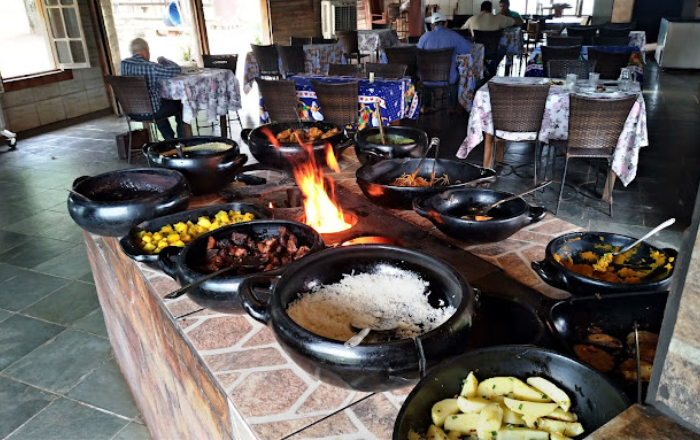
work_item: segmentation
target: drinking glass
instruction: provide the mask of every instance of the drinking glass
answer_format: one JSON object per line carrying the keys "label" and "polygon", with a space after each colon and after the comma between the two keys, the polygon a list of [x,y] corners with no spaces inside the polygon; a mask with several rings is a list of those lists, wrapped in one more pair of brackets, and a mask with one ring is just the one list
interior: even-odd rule
{"label": "drinking glass", "polygon": [[590,73],[589,74],[589,86],[594,87],[596,87],[598,82],[600,78],[600,74],[596,72],[592,72]]}
{"label": "drinking glass", "polygon": [[572,91],[574,90],[577,79],[577,75],[573,73],[570,73],[566,75],[566,81],[565,86],[567,90]]}
{"label": "drinking glass", "polygon": [[622,67],[620,76],[618,82],[620,91],[629,91],[631,86],[631,79],[630,70],[627,68],[623,68]]}

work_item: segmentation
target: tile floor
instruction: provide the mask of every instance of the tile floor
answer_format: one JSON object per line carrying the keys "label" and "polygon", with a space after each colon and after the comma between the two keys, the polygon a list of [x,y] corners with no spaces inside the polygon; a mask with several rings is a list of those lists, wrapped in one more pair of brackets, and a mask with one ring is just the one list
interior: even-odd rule
{"label": "tile floor", "polygon": [[[0,439],[85,439],[89,440],[112,439],[134,440],[150,438],[112,354],[79,229],[65,210],[66,190],[77,176],[95,174],[128,166],[117,158],[114,137],[125,130],[125,122],[117,117],[106,117],[21,140],[16,151],[0,148],[0,338]],[[592,198],[567,190],[572,199],[563,203],[560,216],[585,228],[640,234],[669,216],[677,216],[678,222],[672,230],[662,233],[659,242],[679,246],[682,230],[688,226],[700,175],[699,154],[694,147],[700,134],[698,95],[698,72],[661,72],[651,61],[644,75],[651,146],[642,150],[638,177],[628,188],[617,186],[615,190],[615,217],[607,217],[607,206]],[[466,115],[449,117],[439,114],[422,117],[418,124],[430,134],[442,138],[441,156],[453,157],[466,131]],[[506,155],[506,162],[520,166],[516,174],[502,175],[496,187],[516,191],[531,183],[532,146],[513,144]],[[590,180],[596,168],[581,160],[570,173],[572,184]],[[536,195],[536,202],[553,209],[559,185],[552,185],[545,193]],[[241,114],[247,127],[255,126],[256,111]],[[244,97],[244,108],[255,109],[255,93]],[[483,149],[477,148],[467,161],[480,164]],[[133,166],[145,165],[143,158],[137,157]],[[233,139],[240,139],[240,129],[234,128]]]}

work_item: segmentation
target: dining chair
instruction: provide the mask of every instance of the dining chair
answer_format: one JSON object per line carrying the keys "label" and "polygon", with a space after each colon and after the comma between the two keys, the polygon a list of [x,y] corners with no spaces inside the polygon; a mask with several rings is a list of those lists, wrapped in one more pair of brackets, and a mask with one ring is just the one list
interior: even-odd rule
{"label": "dining chair", "polygon": [[405,74],[413,78],[417,77],[417,50],[416,46],[410,45],[406,45],[404,46],[396,46],[384,48],[385,55],[389,64],[402,64],[407,66]]}
{"label": "dining chair", "polygon": [[623,38],[629,38],[629,34],[634,28],[630,26],[612,27],[606,25],[601,28],[599,32],[601,37],[608,37],[612,38],[616,37]]}
{"label": "dining chair", "polygon": [[256,78],[256,80],[264,106],[272,122],[287,122],[296,121],[298,117],[297,106],[297,101],[295,83],[293,80],[268,80],[260,78]]}
{"label": "dining chair", "polygon": [[529,47],[532,45],[533,51],[536,47],[541,38],[542,32],[542,23],[538,20],[528,20],[523,31],[524,55],[529,55],[530,51]]}
{"label": "dining chair", "polygon": [[[236,54],[218,55],[202,54],[203,62],[203,66],[206,68],[215,68],[231,70],[234,76],[236,76],[238,55]],[[236,119],[241,127],[241,129],[243,128],[242,121],[238,112],[238,110],[235,110]],[[227,123],[230,129],[232,127],[231,121],[227,113]],[[198,133],[199,131],[199,124],[197,119],[195,118]],[[211,123],[211,127],[213,131],[214,123]]]}
{"label": "dining chair", "polygon": [[312,43],[312,38],[310,37],[297,37],[291,36],[290,39],[290,45],[295,46],[300,46],[307,45]]}
{"label": "dining chair", "polygon": [[567,36],[574,37],[583,37],[583,46],[588,46],[592,45],[592,38],[596,36],[599,28],[598,26],[567,26]]}
{"label": "dining chair", "polygon": [[593,46],[628,46],[629,42],[629,37],[614,37],[603,36],[599,37],[593,37]]}
{"label": "dining chair", "polygon": [[548,63],[549,78],[557,78],[562,79],[566,78],[567,74],[576,74],[578,79],[589,79],[589,75],[596,63],[594,60],[592,63],[587,60],[550,60]]}
{"label": "dining chair", "polygon": [[419,42],[420,38],[419,36],[409,36],[407,39],[408,44],[416,44]]}
{"label": "dining chair", "polygon": [[[488,87],[491,105],[494,131],[529,134],[534,135],[535,148],[534,173],[533,182],[537,184],[537,172],[538,152],[540,148],[539,133],[541,129],[545,107],[550,88],[550,84],[538,85],[527,85],[505,84],[489,82]],[[494,168],[496,155],[494,153],[491,168]],[[497,148],[497,142],[494,142],[494,147]]]}
{"label": "dining chair", "polygon": [[356,125],[358,122],[358,111],[359,92],[358,83],[356,80],[340,83],[330,83],[313,79],[312,78],[311,83],[313,88],[316,93],[324,120],[343,126],[350,125]]}
{"label": "dining chair", "polygon": [[552,36],[547,38],[546,45],[552,47],[552,46],[556,47],[569,46],[583,46],[583,37],[568,37],[556,36]]}
{"label": "dining chair", "polygon": [[454,48],[446,48],[448,49],[429,50],[417,49],[417,62],[420,80],[421,100],[426,92],[426,91],[432,94],[435,89],[442,89],[441,101],[445,101],[445,95],[450,93],[450,72]]}
{"label": "dining chair", "polygon": [[127,163],[131,163],[132,148],[133,138],[131,125],[132,121],[141,122],[148,129],[149,137],[151,141],[158,139],[155,126],[158,121],[153,117],[154,111],[150,97],[146,77],[144,76],[120,76],[106,75],[106,78],[112,89],[115,97],[120,106],[126,118],[128,130]]}
{"label": "dining chair", "polygon": [[277,48],[282,65],[282,72],[285,77],[305,73],[306,69],[305,64],[305,53],[302,46],[296,45],[290,46],[279,46]]}
{"label": "dining chair", "polygon": [[280,79],[281,75],[279,63],[279,57],[276,45],[259,45],[251,44],[252,51],[258,63],[260,75],[263,77],[267,77],[276,79]]}
{"label": "dining chair", "polygon": [[[568,136],[568,140],[550,140],[550,145],[556,149],[565,153],[565,163],[555,215],[557,215],[563,195],[569,160],[574,158],[597,159],[606,159],[608,163],[608,180],[612,183],[612,166],[611,161],[625,122],[638,96],[631,95],[620,98],[598,98],[588,97],[572,94],[570,98]],[[608,207],[612,219],[613,213],[612,188]]]}
{"label": "dining chair", "polygon": [[359,50],[358,35],[357,30],[351,30],[347,31],[337,31],[336,36],[343,47],[343,52],[349,63],[352,59],[356,59],[358,64],[362,64],[362,59],[369,56],[369,54],[361,54]]}
{"label": "dining chair", "polygon": [[579,59],[582,47],[580,46],[563,46],[559,47],[555,46],[542,46],[541,51],[544,73],[544,77],[549,77],[549,73],[547,69],[549,60],[563,60],[561,59],[575,60]]}
{"label": "dining chair", "polygon": [[601,79],[617,79],[620,75],[621,69],[628,66],[631,53],[627,52],[606,51],[602,49],[588,48],[588,61],[596,61],[595,72],[599,73]]}
{"label": "dining chair", "polygon": [[336,39],[328,39],[321,37],[312,37],[311,40],[311,44],[334,44],[338,42],[338,40]]}
{"label": "dining chair", "polygon": [[406,74],[407,66],[404,64],[378,63],[365,63],[365,72],[364,76],[369,77],[370,72],[373,72],[375,77],[391,79],[405,78]]}
{"label": "dining chair", "polygon": [[349,64],[329,64],[328,76],[350,76],[358,78],[362,76],[361,65]]}
{"label": "dining chair", "polygon": [[474,42],[484,45],[484,60],[486,65],[490,66],[487,79],[496,75],[498,66],[495,62],[498,56],[500,41],[503,36],[503,30],[489,31],[484,31],[474,30]]}

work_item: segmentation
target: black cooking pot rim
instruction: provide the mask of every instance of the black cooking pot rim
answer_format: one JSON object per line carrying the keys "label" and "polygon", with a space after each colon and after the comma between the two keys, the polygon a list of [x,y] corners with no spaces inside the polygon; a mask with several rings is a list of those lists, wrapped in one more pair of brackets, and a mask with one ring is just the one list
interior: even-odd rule
{"label": "black cooking pot rim", "polygon": [[[425,200],[425,204],[430,203],[430,206],[425,206],[437,211],[440,215],[454,220],[460,223],[472,225],[473,224],[485,224],[484,221],[471,220],[447,214],[443,211],[438,211],[431,202],[441,197],[446,197],[448,193],[451,194],[457,192],[491,192],[495,194],[500,194],[499,197],[503,199],[515,194],[512,193],[484,188],[463,188],[461,189],[451,189],[441,193],[429,197]],[[526,200],[521,197],[504,203],[501,205],[506,205],[512,202],[518,203],[522,202],[524,206],[522,210],[516,214],[506,217],[501,217],[488,220],[488,224],[492,225],[509,222],[518,217],[529,212],[533,208]]]}
{"label": "black cooking pot rim", "polygon": [[86,178],[78,182],[73,186],[73,190],[84,196],[90,198],[81,191],[82,186],[104,179],[109,178],[117,174],[137,174],[141,173],[150,174],[159,174],[174,178],[174,184],[168,188],[164,188],[161,192],[155,192],[151,195],[137,199],[123,200],[87,200],[77,197],[73,194],[68,195],[76,203],[105,204],[120,206],[130,205],[136,202],[151,202],[166,199],[171,196],[170,192],[183,184],[189,193],[189,185],[183,174],[175,170],[164,168],[131,168],[111,171],[93,176],[86,176]]}
{"label": "black cooking pot rim", "polygon": [[[358,252],[369,249],[384,250],[390,250],[427,257],[431,264],[427,267],[441,266],[452,275],[458,284],[463,287],[464,295],[472,295],[454,308],[455,312],[442,324],[436,328],[420,335],[416,339],[424,341],[441,336],[440,328],[461,319],[458,315],[472,303],[472,308],[475,309],[476,301],[473,289],[466,279],[455,269],[449,264],[430,255],[409,248],[384,244],[362,244],[358,245],[329,248],[312,256],[317,259],[328,257],[328,253],[342,253]],[[279,296],[273,294],[271,300],[277,302],[278,308],[284,312],[280,315],[284,326],[290,326],[307,337],[311,337],[327,343],[331,343],[345,350],[372,350],[382,347],[391,346],[389,347],[415,346],[414,340],[410,338],[383,342],[374,342],[366,343],[350,348],[343,347],[344,342],[322,336],[308,330],[295,322],[287,313],[287,307],[281,304]],[[299,260],[288,267],[289,273],[302,266]],[[304,264],[311,264],[308,259]]]}
{"label": "black cooking pot rim", "polygon": [[[334,123],[325,121],[301,121],[301,123],[304,128],[318,126],[329,126],[328,130],[335,128],[339,128],[339,133],[328,138],[311,141],[311,145],[318,147],[319,146],[324,146],[328,143],[332,143],[331,140],[335,140],[337,136],[343,136],[346,134],[344,127]],[[254,139],[271,144],[267,136],[261,133],[263,128],[269,128],[275,135],[278,131],[272,129],[280,125],[289,127],[298,126],[300,122],[276,122],[262,125],[252,129],[249,134],[249,139]],[[280,147],[300,147],[299,142],[279,142]]]}
{"label": "black cooking pot rim", "polygon": [[[378,166],[387,166],[386,164],[390,162],[400,163],[403,162],[416,162],[421,160],[418,158],[403,157],[405,158],[392,158],[373,163],[368,163],[357,169],[355,174],[356,178],[368,184],[389,188],[396,188],[403,191],[410,191],[417,192],[426,188],[444,188],[444,191],[460,189],[465,187],[472,181],[468,181],[457,184],[452,184],[440,187],[406,187],[394,186],[376,182],[381,176],[373,180],[369,180],[361,175],[369,173],[372,168]],[[453,163],[468,169],[471,168],[477,171],[487,170],[487,168],[480,167],[466,162],[457,161],[449,159],[437,158],[441,162]],[[482,178],[481,173],[477,176],[474,176],[474,180]],[[426,158],[424,162],[430,162],[434,158]]]}
{"label": "black cooking pot rim", "polygon": [[[186,138],[180,138],[171,140],[149,143],[146,148],[147,154],[157,156],[160,160],[169,162],[174,161],[193,161],[199,159],[208,158],[232,154],[235,155],[239,154],[240,148],[237,142],[228,138],[208,136],[194,136]],[[162,156],[159,150],[169,149],[173,149],[175,145],[182,142],[186,144],[185,148],[211,142],[220,142],[231,146],[232,148],[226,150],[209,152],[201,152],[193,157],[188,157],[182,158],[175,156]]]}

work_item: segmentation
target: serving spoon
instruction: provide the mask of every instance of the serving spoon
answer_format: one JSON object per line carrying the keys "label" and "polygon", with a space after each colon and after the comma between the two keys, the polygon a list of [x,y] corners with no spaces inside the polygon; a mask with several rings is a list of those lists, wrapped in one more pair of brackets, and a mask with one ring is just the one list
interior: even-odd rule
{"label": "serving spoon", "polygon": [[165,299],[174,299],[179,297],[186,293],[193,288],[212,278],[219,276],[235,269],[248,268],[248,269],[257,267],[265,263],[265,261],[250,257],[244,257],[239,259],[238,264],[233,265],[208,274],[182,287],[164,296]]}
{"label": "serving spoon", "polygon": [[85,201],[91,202],[92,200],[88,197],[70,188],[66,188],[67,191],[81,199],[82,199]]}
{"label": "serving spoon", "polygon": [[603,254],[593,266],[596,271],[604,272],[607,268],[613,257],[623,254],[627,252],[645,240],[656,234],[662,230],[674,224],[675,222],[675,218],[670,218],[653,229],[639,239],[617,251]]}
{"label": "serving spoon", "polygon": [[370,325],[365,322],[360,322],[356,320],[352,320],[350,324],[353,328],[360,329],[360,331],[350,338],[344,343],[344,347],[352,348],[357,346],[368,336],[371,331],[379,332],[394,331],[398,326],[398,322],[386,319],[381,317],[377,317],[376,321]]}
{"label": "serving spoon", "polygon": [[521,192],[500,200],[487,206],[483,208],[475,207],[469,209],[469,214],[461,217],[475,217],[479,216],[484,217],[488,217],[488,212],[492,209],[506,202],[513,200],[547,186],[553,181],[551,180],[546,180],[535,186],[529,188]]}

